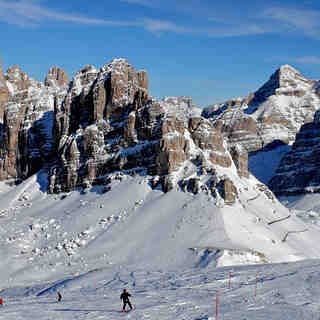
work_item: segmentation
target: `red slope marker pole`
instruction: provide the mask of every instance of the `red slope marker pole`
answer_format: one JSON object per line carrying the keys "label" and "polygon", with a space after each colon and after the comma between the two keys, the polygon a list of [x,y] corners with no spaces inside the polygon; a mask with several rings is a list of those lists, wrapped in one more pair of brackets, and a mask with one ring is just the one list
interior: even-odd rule
{"label": "red slope marker pole", "polygon": [[231,272],[229,272],[229,281],[228,288],[231,289]]}
{"label": "red slope marker pole", "polygon": [[218,320],[218,308],[219,298],[218,293],[217,291],[216,298],[216,320]]}
{"label": "red slope marker pole", "polygon": [[257,293],[258,277],[258,271],[256,274],[256,278],[255,291],[255,297]]}

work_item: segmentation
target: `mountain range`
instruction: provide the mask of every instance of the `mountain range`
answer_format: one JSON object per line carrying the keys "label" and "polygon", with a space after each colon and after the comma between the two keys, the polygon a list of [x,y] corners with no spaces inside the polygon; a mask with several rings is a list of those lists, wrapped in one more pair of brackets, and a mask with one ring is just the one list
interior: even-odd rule
{"label": "mountain range", "polygon": [[315,244],[320,235],[317,222],[317,207],[307,208],[315,211],[313,217],[301,212],[302,197],[317,193],[320,177],[317,166],[320,96],[319,81],[307,79],[290,65],[281,66],[260,89],[244,98],[237,98],[202,109],[195,106],[190,97],[165,97],[161,101],[150,96],[148,72],[144,70],[138,71],[125,59],[115,59],[100,68],[88,65],[75,74],[71,81],[66,73],[58,67],[51,67],[43,83],[30,78],[17,66],[12,66],[4,73],[0,65],[0,101],[1,141],[0,156],[1,249],[4,259],[0,266],[3,281],[16,285],[34,280],[34,276],[48,280],[54,280],[66,274],[85,272],[108,265],[125,265],[167,269],[198,266],[223,266],[237,264],[282,262],[320,257],[320,250]]}

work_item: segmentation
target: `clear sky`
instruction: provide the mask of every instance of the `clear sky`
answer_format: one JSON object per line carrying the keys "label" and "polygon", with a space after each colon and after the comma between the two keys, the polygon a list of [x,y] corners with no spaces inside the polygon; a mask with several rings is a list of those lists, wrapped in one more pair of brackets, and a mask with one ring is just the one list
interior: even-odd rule
{"label": "clear sky", "polygon": [[149,72],[151,94],[156,97],[172,95],[190,95],[198,106],[203,106],[237,96],[246,96],[263,84],[280,65],[288,63],[292,65],[309,78],[320,79],[320,1],[286,0],[277,1],[241,0],[89,0],[0,0],[0,36],[1,42],[0,53],[5,71],[10,65],[17,64],[29,75],[42,82],[48,70],[53,64],[62,67],[70,76],[87,64],[92,64],[99,68],[114,58],[119,57],[127,58],[137,69],[145,69]]}

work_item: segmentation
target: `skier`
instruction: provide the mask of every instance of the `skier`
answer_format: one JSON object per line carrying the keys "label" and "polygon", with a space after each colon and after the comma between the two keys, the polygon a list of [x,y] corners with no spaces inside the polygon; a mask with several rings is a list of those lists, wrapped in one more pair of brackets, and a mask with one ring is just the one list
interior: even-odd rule
{"label": "skier", "polygon": [[128,304],[130,308],[131,311],[133,308],[130,302],[129,298],[131,295],[130,293],[125,290],[127,289],[123,289],[123,291],[120,297],[121,300],[123,300],[123,307],[122,312],[126,312],[126,304]]}
{"label": "skier", "polygon": [[62,298],[62,296],[60,292],[58,290],[57,292],[57,298],[58,302],[60,302]]}

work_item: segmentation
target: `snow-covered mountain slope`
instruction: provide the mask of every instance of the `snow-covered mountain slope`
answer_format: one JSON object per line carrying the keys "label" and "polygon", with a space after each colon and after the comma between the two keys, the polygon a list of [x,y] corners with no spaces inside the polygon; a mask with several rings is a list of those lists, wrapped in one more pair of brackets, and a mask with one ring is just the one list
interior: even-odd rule
{"label": "snow-covered mountain slope", "polygon": [[204,192],[196,194],[175,189],[167,193],[151,188],[148,177],[119,175],[119,179],[112,182],[110,192],[104,193],[103,187],[95,187],[85,194],[78,191],[56,195],[44,194],[46,179],[45,172],[32,177],[15,187],[2,183],[0,196],[1,214],[0,250],[2,259],[0,266],[0,280],[6,286],[28,284],[40,281],[54,281],[73,274],[85,273],[93,269],[125,265],[132,269],[171,270],[201,266],[218,266],[253,263],[290,261],[320,257],[320,249],[314,245],[319,237],[319,230],[317,226],[307,225],[298,218],[276,200],[267,188],[251,176],[245,183],[241,179],[237,182],[239,198],[233,205],[227,205]]}

